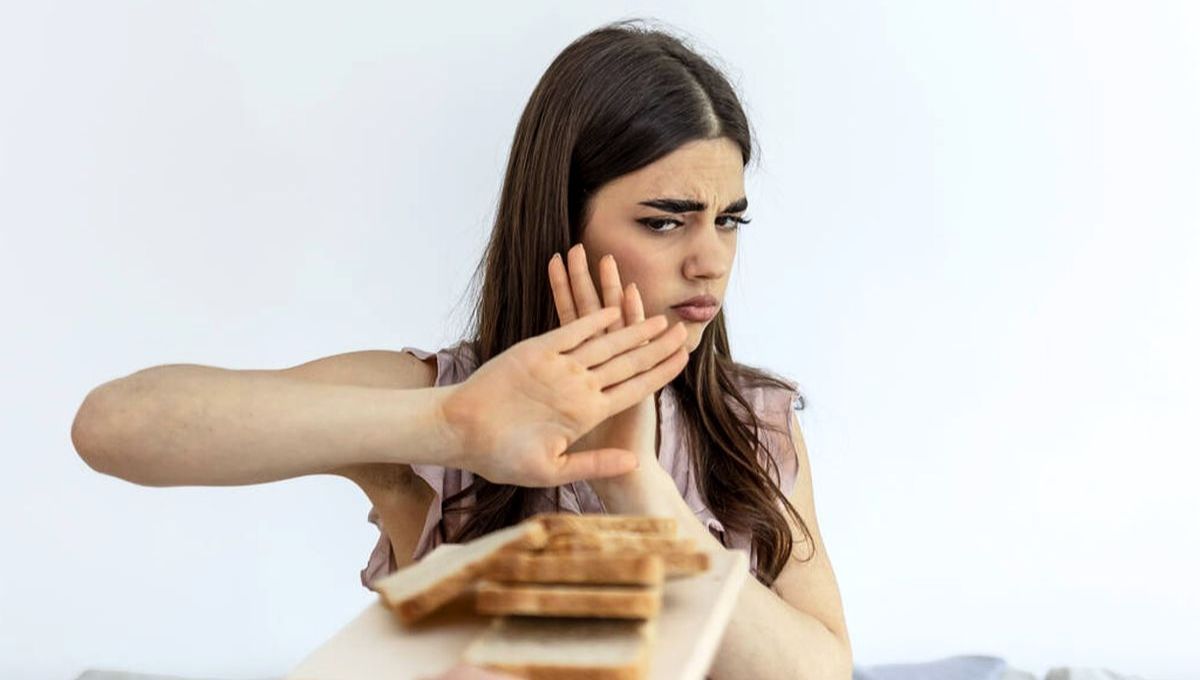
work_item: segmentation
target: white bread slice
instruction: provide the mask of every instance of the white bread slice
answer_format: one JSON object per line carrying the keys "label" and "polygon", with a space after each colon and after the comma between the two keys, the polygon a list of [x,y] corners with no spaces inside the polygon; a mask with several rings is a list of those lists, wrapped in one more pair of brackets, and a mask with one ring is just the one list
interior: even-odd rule
{"label": "white bread slice", "polygon": [[499,530],[465,543],[453,551],[435,551],[415,563],[372,582],[369,587],[378,593],[385,605],[395,612],[404,624],[411,624],[454,598],[468,588],[484,570],[489,560],[506,551],[544,547],[547,537],[544,529],[539,522],[523,522],[516,525]]}
{"label": "white bread slice", "polygon": [[517,617],[498,617],[489,628],[467,648],[462,659],[466,663],[532,680],[642,680],[647,676],[649,664],[649,649],[656,633],[654,621],[627,621],[608,619],[575,619]]}
{"label": "white bread slice", "polygon": [[648,585],[661,584],[666,572],[663,557],[654,554],[632,555],[605,553],[596,554],[580,552],[555,554],[539,553],[497,555],[487,566],[481,576],[492,581],[515,583]]}
{"label": "white bread slice", "polygon": [[578,533],[598,531],[602,532],[615,531],[657,535],[667,537],[675,537],[677,530],[677,520],[672,517],[661,517],[642,515],[621,515],[590,513],[540,513],[529,519],[541,522],[549,535]]}
{"label": "white bread slice", "polygon": [[476,612],[488,615],[511,615],[565,617],[592,617],[630,619],[647,619],[655,617],[661,611],[662,585],[645,586],[529,584],[503,584],[482,580],[475,591]]}

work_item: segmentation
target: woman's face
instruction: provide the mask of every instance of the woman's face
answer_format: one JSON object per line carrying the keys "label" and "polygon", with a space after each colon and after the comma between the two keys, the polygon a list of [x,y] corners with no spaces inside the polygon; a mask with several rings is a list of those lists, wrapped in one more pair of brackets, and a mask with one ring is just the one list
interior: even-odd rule
{"label": "woman's face", "polygon": [[643,300],[646,318],[665,313],[670,325],[683,320],[688,330],[687,351],[697,348],[703,330],[711,321],[701,308],[676,308],[696,296],[711,295],[720,309],[737,247],[737,220],[746,209],[741,150],[733,141],[723,138],[691,142],[653,163],[605,184],[592,197],[589,216],[582,231],[582,241],[587,254],[589,269],[599,291],[599,259],[612,253],[618,266],[622,285],[636,283]]}

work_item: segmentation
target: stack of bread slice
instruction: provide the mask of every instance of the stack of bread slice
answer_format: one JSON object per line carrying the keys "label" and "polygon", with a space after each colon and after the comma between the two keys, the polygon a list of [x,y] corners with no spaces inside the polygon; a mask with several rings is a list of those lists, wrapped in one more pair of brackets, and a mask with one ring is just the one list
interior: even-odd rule
{"label": "stack of bread slice", "polygon": [[411,624],[460,595],[472,596],[477,613],[496,617],[488,629],[466,649],[462,661],[525,678],[637,679],[646,676],[665,579],[694,575],[708,570],[708,553],[695,549],[692,539],[677,538],[675,519],[644,516],[557,513],[543,514],[469,542],[447,552],[435,551],[420,561],[370,584],[404,624]]}

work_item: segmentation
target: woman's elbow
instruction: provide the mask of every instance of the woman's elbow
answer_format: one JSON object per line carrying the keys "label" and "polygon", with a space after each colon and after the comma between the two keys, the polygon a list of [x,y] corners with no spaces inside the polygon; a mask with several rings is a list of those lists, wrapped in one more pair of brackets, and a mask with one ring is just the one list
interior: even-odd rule
{"label": "woman's elbow", "polygon": [[106,403],[109,399],[104,386],[93,389],[85,398],[74,418],[71,428],[71,441],[76,452],[88,466],[97,472],[113,476],[122,477],[121,466],[116,453],[120,448],[117,444],[120,425],[114,422],[115,418],[113,409]]}

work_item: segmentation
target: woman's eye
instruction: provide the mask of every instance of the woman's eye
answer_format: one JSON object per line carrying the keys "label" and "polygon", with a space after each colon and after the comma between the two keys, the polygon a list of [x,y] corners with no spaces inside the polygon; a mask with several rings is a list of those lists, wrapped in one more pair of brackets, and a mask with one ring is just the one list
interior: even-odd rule
{"label": "woman's eye", "polygon": [[718,217],[718,222],[723,219],[730,220],[726,225],[730,231],[735,231],[742,225],[750,223],[751,219],[745,219],[732,215],[727,215]]}
{"label": "woman's eye", "polygon": [[[676,227],[684,225],[680,221],[668,219],[644,218],[637,221],[648,227],[652,231],[659,233],[671,231]],[[675,225],[670,228],[663,228],[671,225]]]}
{"label": "woman's eye", "polygon": [[[685,225],[680,221],[671,219],[659,218],[644,218],[636,220],[657,234],[672,231],[676,228]],[[718,225],[723,227],[729,231],[736,231],[741,225],[750,223],[751,219],[744,219],[734,215],[724,215],[717,218]]]}

